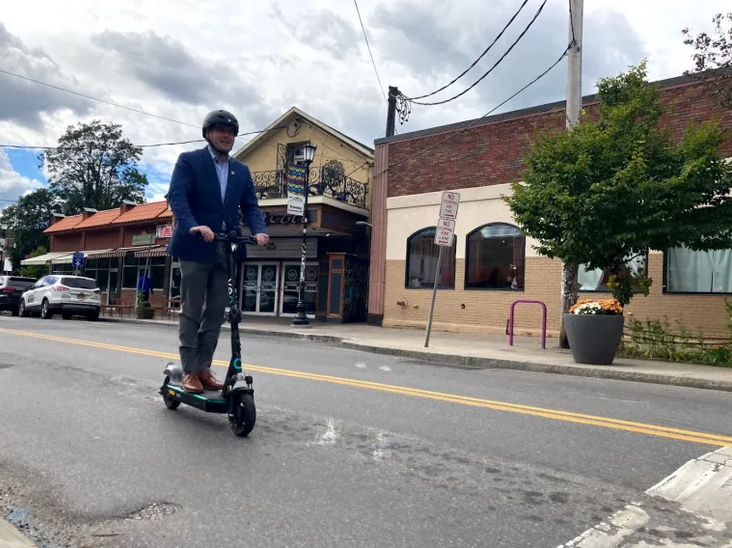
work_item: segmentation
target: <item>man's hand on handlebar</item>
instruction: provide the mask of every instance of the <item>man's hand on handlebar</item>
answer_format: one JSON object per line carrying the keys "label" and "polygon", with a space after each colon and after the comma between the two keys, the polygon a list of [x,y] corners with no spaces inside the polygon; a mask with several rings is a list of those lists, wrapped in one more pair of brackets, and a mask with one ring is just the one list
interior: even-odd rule
{"label": "man's hand on handlebar", "polygon": [[263,233],[260,233],[255,235],[255,237],[257,244],[261,246],[265,246],[269,241],[269,237],[268,235]]}
{"label": "man's hand on handlebar", "polygon": [[207,226],[202,225],[200,226],[196,226],[190,229],[190,234],[198,233],[202,237],[204,241],[209,242],[214,241],[214,234],[212,230]]}

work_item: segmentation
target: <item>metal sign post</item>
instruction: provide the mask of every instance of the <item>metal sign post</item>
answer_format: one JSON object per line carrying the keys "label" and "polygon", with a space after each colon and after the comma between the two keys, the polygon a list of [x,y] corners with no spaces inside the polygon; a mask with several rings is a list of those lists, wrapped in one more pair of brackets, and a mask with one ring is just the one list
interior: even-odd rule
{"label": "metal sign post", "polygon": [[456,220],[460,196],[458,193],[450,192],[445,192],[442,197],[442,201],[440,211],[440,217],[436,228],[434,241],[435,245],[439,246],[439,251],[435,274],[432,298],[428,319],[425,338],[424,347],[428,347],[430,337],[437,292],[443,257],[445,248],[451,248],[453,244]]}
{"label": "metal sign post", "polygon": [[72,265],[74,269],[75,275],[79,276],[79,272],[84,262],[84,254],[80,252],[75,252],[72,256]]}

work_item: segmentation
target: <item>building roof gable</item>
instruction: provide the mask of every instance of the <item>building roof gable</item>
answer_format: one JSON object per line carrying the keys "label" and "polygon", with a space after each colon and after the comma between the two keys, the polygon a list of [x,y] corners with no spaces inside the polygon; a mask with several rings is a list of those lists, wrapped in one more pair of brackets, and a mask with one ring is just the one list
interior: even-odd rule
{"label": "building roof gable", "polygon": [[373,158],[374,154],[374,149],[348,136],[306,113],[298,108],[293,106],[286,112],[272,123],[265,130],[234,153],[233,156],[239,158],[251,152],[267,141],[270,137],[269,133],[273,130],[285,127],[293,120],[298,117],[306,120],[335,139],[349,146],[367,158]]}

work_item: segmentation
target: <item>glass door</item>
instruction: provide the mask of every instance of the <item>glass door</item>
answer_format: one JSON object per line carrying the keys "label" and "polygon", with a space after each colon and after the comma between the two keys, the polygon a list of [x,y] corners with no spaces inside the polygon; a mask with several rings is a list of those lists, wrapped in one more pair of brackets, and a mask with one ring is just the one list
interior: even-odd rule
{"label": "glass door", "polygon": [[[296,263],[285,263],[283,271],[283,279],[280,311],[283,316],[294,316],[296,313],[296,307],[298,300],[298,293],[301,263]],[[303,299],[306,309],[306,315],[311,318],[315,317],[319,275],[317,263],[306,263],[305,274],[305,283]]]}
{"label": "glass door", "polygon": [[244,269],[241,294],[242,313],[266,315],[274,315],[276,311],[276,301],[278,290],[279,267],[278,263],[247,263]]}
{"label": "glass door", "polygon": [[107,293],[107,305],[113,304],[118,296],[118,286],[119,284],[118,269],[110,269],[108,274]]}

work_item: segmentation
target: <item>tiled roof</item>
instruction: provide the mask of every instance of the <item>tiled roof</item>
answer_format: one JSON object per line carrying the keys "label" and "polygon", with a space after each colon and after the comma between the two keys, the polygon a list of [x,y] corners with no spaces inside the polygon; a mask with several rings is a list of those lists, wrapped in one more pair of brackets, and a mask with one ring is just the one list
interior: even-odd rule
{"label": "tiled roof", "polygon": [[66,231],[74,229],[82,220],[82,215],[76,215],[68,217],[62,219],[44,231],[46,233]]}
{"label": "tiled roof", "polygon": [[74,229],[83,229],[108,225],[120,216],[120,209],[118,208],[109,210],[105,210],[95,213],[75,226]]}
{"label": "tiled roof", "polygon": [[110,224],[119,224],[144,221],[151,220],[156,218],[167,209],[167,201],[161,201],[159,202],[154,202],[137,205],[130,210],[124,213],[112,221]]}
{"label": "tiled roof", "polygon": [[173,217],[166,201],[160,201],[135,205],[130,211],[120,214],[120,208],[100,211],[83,220],[83,215],[76,215],[64,218],[45,230],[44,233],[53,233],[107,226],[111,226],[130,223],[149,221],[156,219],[167,220]]}

